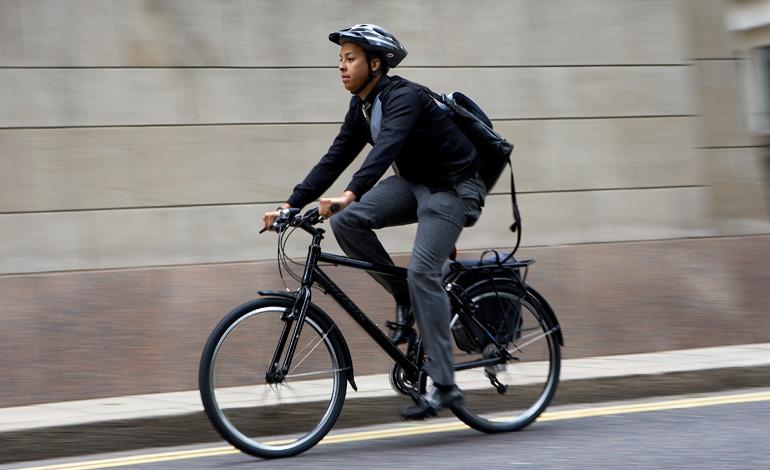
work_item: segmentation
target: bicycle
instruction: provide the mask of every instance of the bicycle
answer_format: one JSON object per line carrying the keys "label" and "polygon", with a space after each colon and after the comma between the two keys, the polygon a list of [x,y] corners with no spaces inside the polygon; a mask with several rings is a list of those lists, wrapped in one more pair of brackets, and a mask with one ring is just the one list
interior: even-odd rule
{"label": "bicycle", "polygon": [[[324,220],[314,208],[301,215],[298,209],[283,210],[272,226],[278,231],[278,269],[290,269],[284,249],[287,238],[298,228],[312,235],[301,277],[294,275],[301,285],[296,291],[258,291],[261,297],[235,308],[214,328],[204,348],[199,368],[199,388],[206,414],[220,435],[239,450],[265,459],[292,456],[314,447],[331,429],[341,412],[348,384],[357,391],[352,358],[343,334],[328,314],[311,302],[311,288],[319,288],[331,296],[394,362],[387,379],[395,392],[415,398],[425,392],[428,377],[420,368],[425,358],[418,333],[413,333],[403,353],[321,269],[320,262],[406,278],[406,268],[376,264],[320,251],[325,231],[317,225]],[[444,283],[452,302],[451,332],[455,341],[456,382],[465,395],[463,401],[450,410],[469,427],[489,433],[519,430],[534,421],[551,402],[559,382],[562,335],[556,315],[543,297],[524,281],[532,260],[520,261],[494,253],[494,258],[482,255],[481,260],[450,261]]]}

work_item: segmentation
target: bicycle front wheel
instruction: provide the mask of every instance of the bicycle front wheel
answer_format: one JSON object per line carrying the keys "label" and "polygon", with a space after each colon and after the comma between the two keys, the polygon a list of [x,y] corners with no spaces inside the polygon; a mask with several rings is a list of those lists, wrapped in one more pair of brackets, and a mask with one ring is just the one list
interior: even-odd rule
{"label": "bicycle front wheel", "polygon": [[[554,396],[559,380],[561,354],[555,326],[544,312],[544,307],[532,296],[519,287],[499,284],[492,288],[483,286],[470,294],[471,299],[481,309],[495,309],[501,317],[507,317],[516,330],[505,345],[511,358],[497,364],[458,370],[455,374],[455,381],[464,392],[464,403],[452,409],[458,418],[473,428],[488,433],[513,431],[523,428],[535,420],[546,408]],[[501,356],[494,345],[488,345],[483,352],[472,354],[455,350],[455,363],[472,365],[474,361]]]}
{"label": "bicycle front wheel", "polygon": [[210,420],[221,436],[241,451],[264,458],[275,458],[295,455],[312,447],[330,430],[339,415],[345,398],[347,371],[340,368],[344,362],[342,350],[331,331],[335,326],[317,317],[312,310],[308,311],[289,371],[282,380],[267,379],[267,374],[285,323],[281,316],[293,306],[290,300],[267,298],[252,301],[237,308],[224,318],[212,333],[203,351],[199,372],[199,387],[205,410]]}

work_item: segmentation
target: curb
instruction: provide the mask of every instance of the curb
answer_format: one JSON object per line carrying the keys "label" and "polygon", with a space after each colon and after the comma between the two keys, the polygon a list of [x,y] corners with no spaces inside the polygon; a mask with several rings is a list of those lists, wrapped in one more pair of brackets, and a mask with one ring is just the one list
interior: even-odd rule
{"label": "curb", "polygon": [[[5,432],[0,434],[0,464],[134,450],[152,447],[168,447],[221,441],[202,411],[184,415],[111,421],[78,425]],[[728,390],[770,386],[770,366],[720,368],[649,375],[640,375],[561,381],[552,405],[591,403],[693,393],[704,393]],[[400,411],[408,399],[404,397],[378,397],[370,398],[350,399],[346,401],[341,415],[334,429],[397,422]]]}

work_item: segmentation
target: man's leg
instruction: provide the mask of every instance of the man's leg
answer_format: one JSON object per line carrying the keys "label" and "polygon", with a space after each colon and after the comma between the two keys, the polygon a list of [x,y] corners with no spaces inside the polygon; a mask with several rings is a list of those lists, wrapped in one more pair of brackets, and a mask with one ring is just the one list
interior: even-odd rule
{"label": "man's leg", "polygon": [[[382,181],[364,195],[361,200],[350,205],[344,210],[330,219],[332,230],[339,245],[348,256],[376,263],[393,264],[392,260],[377,237],[373,230],[386,227],[414,223],[417,219],[417,201],[408,183],[398,176],[392,176]],[[409,305],[409,293],[406,281],[389,276],[369,273],[396,299],[398,305]]]}
{"label": "man's leg", "polygon": [[418,227],[408,274],[410,295],[428,360],[424,368],[436,384],[447,386],[454,385],[454,368],[450,327],[451,304],[442,284],[442,268],[460,235],[465,219],[465,205],[459,196],[452,192],[442,192],[430,193],[427,188],[418,186],[415,191],[419,200],[418,215]]}

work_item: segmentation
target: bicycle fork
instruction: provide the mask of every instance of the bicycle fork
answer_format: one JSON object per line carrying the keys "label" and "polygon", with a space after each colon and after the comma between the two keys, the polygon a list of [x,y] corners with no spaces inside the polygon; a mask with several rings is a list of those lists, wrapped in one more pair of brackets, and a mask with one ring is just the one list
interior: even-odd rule
{"label": "bicycle fork", "polygon": [[[320,252],[320,242],[323,238],[322,231],[314,236],[309,248],[301,285],[298,291],[291,310],[283,313],[281,319],[284,323],[270,366],[266,373],[266,382],[272,384],[281,383],[289,373],[291,364],[298,342],[311,299],[311,287],[313,283],[313,272],[318,260]],[[279,363],[288,340],[288,349],[283,359],[283,364]],[[294,330],[290,333],[294,324]]]}

